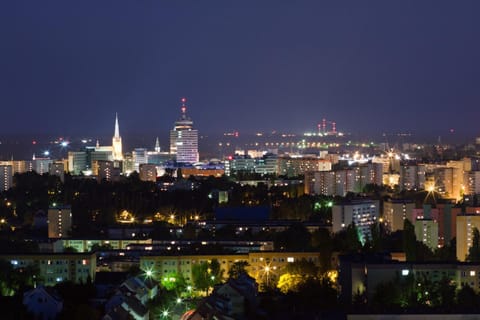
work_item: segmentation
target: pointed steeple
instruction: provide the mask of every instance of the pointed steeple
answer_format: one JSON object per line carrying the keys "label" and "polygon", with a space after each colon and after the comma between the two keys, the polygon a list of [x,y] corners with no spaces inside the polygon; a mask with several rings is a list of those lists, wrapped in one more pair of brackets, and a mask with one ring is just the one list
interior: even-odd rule
{"label": "pointed steeple", "polygon": [[118,113],[116,113],[115,122],[115,127],[114,136],[115,138],[119,138],[120,137],[119,130],[118,117]]}
{"label": "pointed steeple", "polygon": [[157,136],[155,144],[155,149],[154,147],[155,152],[160,152],[160,148],[159,139]]}
{"label": "pointed steeple", "polygon": [[123,160],[122,145],[122,140],[119,131],[118,113],[116,113],[115,120],[115,130],[114,135],[112,139],[112,154],[113,160],[118,161],[119,161]]}

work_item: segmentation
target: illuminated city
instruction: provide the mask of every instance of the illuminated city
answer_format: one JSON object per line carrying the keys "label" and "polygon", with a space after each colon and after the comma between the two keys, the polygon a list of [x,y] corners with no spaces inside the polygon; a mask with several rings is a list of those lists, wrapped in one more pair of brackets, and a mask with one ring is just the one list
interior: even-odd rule
{"label": "illuminated city", "polygon": [[44,6],[29,0],[0,5],[2,45],[0,152],[0,298],[3,319],[383,319],[478,319],[480,315],[480,129],[478,125],[480,98],[477,90],[480,21],[477,16],[479,3],[409,2],[281,3],[277,1],[263,4],[250,1],[232,4],[188,1],[184,3],[81,3],[74,6],[56,0]]}

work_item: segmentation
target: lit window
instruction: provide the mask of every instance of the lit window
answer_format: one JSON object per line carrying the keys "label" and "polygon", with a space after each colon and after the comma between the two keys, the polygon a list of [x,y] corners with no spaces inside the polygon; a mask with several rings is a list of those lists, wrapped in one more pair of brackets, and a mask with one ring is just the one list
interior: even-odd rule
{"label": "lit window", "polygon": [[473,270],[470,271],[470,276],[475,276],[476,272]]}
{"label": "lit window", "polygon": [[403,269],[402,272],[402,276],[408,276],[409,274],[409,270],[407,269]]}
{"label": "lit window", "polygon": [[287,257],[287,262],[294,262],[294,258],[292,257]]}

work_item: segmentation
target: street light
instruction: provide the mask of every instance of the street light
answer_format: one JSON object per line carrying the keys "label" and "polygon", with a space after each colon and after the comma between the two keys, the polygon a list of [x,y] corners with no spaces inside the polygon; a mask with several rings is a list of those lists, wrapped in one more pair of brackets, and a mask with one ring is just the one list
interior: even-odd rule
{"label": "street light", "polygon": [[266,277],[266,285],[268,289],[269,286],[269,274],[271,270],[270,266],[268,265],[267,264],[264,268],[264,270]]}
{"label": "street light", "polygon": [[163,310],[161,314],[163,318],[164,317],[165,318],[169,316],[169,312],[167,308],[166,310]]}

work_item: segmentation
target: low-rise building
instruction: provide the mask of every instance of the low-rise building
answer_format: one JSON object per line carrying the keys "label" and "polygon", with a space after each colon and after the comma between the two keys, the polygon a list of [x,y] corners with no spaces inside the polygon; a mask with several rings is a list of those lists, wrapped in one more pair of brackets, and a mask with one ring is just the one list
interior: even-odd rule
{"label": "low-rise building", "polygon": [[10,262],[14,269],[24,268],[28,266],[37,266],[39,270],[39,275],[37,282],[46,286],[53,286],[58,283],[64,281],[71,281],[75,283],[86,283],[88,280],[93,281],[95,277],[96,267],[96,253],[51,253],[46,254],[34,253],[28,254],[1,254],[0,259]]}

